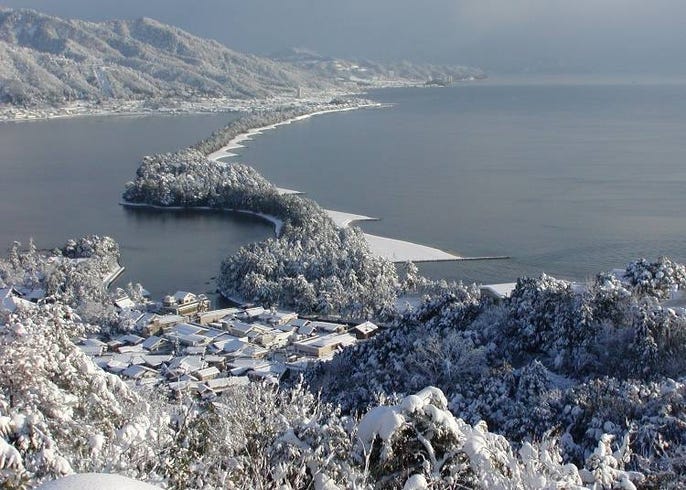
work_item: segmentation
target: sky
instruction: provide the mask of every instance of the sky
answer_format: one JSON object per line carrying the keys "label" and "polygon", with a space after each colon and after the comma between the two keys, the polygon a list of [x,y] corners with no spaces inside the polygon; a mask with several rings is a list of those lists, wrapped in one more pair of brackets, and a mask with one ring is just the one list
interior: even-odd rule
{"label": "sky", "polygon": [[326,55],[388,61],[404,60],[478,66],[492,72],[585,73],[686,74],[686,30],[682,26],[686,19],[686,0],[339,0],[113,0],[0,0],[2,6],[32,8],[59,16],[98,20],[147,16],[182,28],[200,36],[215,39],[234,49],[259,54],[270,54],[289,47],[309,48]]}

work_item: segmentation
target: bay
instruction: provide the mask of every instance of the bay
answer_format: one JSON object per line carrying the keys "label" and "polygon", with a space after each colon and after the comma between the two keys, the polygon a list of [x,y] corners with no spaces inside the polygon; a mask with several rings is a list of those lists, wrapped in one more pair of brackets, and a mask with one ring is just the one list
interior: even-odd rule
{"label": "bay", "polygon": [[222,259],[242,246],[273,235],[273,227],[253,217],[232,213],[217,212],[165,211],[125,208],[119,205],[125,183],[133,178],[142,157],[147,154],[173,151],[192,144],[234,119],[236,114],[223,113],[202,115],[100,116],[0,124],[0,247],[6,249],[14,240],[26,243],[32,237],[38,247],[47,249],[62,246],[68,239],[89,234],[109,235],[119,242],[125,273],[114,285],[140,281],[156,299],[177,289],[213,293],[216,288],[211,278],[217,275]]}
{"label": "bay", "polygon": [[421,267],[430,277],[483,282],[500,282],[545,272],[560,277],[582,280],[643,256],[653,259],[665,254],[683,262],[686,258],[686,222],[682,217],[686,202],[686,85],[682,83],[633,83],[629,80],[590,80],[499,80],[441,88],[384,89],[371,92],[370,97],[392,107],[319,116],[265,133],[240,150],[238,160],[252,165],[278,186],[301,190],[327,208],[380,217],[381,222],[361,224],[368,232],[434,246],[465,256],[507,255],[513,258],[503,261],[428,264]]}

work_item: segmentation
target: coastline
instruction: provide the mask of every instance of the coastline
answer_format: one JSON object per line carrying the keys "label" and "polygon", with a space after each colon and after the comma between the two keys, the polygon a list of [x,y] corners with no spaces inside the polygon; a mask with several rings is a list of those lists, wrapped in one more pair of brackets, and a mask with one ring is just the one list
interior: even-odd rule
{"label": "coastline", "polygon": [[[223,158],[238,156],[230,151],[236,149],[245,147],[241,143],[245,141],[252,141],[253,137],[261,134],[265,131],[278,128],[280,126],[291,124],[291,123],[308,119],[314,116],[340,112],[346,112],[360,109],[371,108],[382,108],[388,106],[381,103],[364,103],[340,108],[318,110],[310,113],[293,117],[280,122],[271,124],[256,128],[252,128],[245,132],[237,135],[233,138],[224,146],[218,150],[207,155],[207,158],[214,161],[219,161]],[[291,193],[300,193],[300,191],[294,191],[287,189],[282,189]]]}
{"label": "coastline", "polygon": [[[498,260],[509,259],[509,256],[463,257],[432,247],[402,240],[363,233],[371,252],[394,263],[403,263],[409,261],[418,263],[427,262],[439,262],[489,260]],[[239,156],[231,151],[244,147],[243,142],[253,141],[253,137],[261,134],[266,131],[319,115],[369,108],[384,108],[390,105],[379,103],[364,103],[359,105],[333,109],[327,109],[293,117],[280,122],[248,130],[235,136],[223,147],[207,155],[208,159],[221,163],[226,163],[221,159]],[[371,221],[379,221],[379,218],[333,210],[323,209],[339,228],[345,228],[356,222]],[[306,194],[301,191],[276,187],[277,191],[282,194]]]}
{"label": "coastline", "polygon": [[206,114],[229,112],[246,112],[256,110],[274,110],[295,104],[324,104],[337,97],[358,96],[360,94],[342,90],[316,93],[300,99],[295,98],[291,95],[278,95],[267,98],[249,99],[219,98],[201,98],[190,101],[180,99],[158,100],[137,100],[109,101],[103,104],[84,101],[76,101],[60,107],[50,107],[20,108],[12,106],[0,106],[0,122],[24,122],[96,116],[136,116],[155,115]]}
{"label": "coastline", "polygon": [[167,211],[215,211],[245,214],[257,217],[272,224],[274,227],[274,232],[276,237],[280,236],[283,225],[284,224],[282,220],[274,216],[263,213],[256,212],[248,210],[227,208],[217,208],[206,206],[165,206],[143,203],[136,203],[124,201],[120,201],[119,205],[124,207],[137,208],[143,208]]}

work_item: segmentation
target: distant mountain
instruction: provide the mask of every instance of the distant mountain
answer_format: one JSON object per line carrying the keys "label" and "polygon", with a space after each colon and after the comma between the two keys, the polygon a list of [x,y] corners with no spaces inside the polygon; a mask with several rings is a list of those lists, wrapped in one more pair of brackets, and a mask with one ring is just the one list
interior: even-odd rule
{"label": "distant mountain", "polygon": [[236,52],[215,41],[196,37],[178,28],[147,18],[101,22],[67,20],[26,9],[17,10],[0,8],[0,107],[58,107],[73,101],[97,102],[124,100],[187,100],[201,97],[250,99],[298,93],[300,89],[316,93],[331,89],[356,90],[360,87],[424,83],[431,80],[443,83],[484,76],[480,70],[466,67],[442,67],[404,63],[384,65],[368,61],[351,61],[322,56],[309,50],[291,49],[268,58]]}
{"label": "distant mountain", "polygon": [[339,59],[321,55],[311,50],[300,48],[292,48],[271,55],[270,58],[276,61],[289,63],[303,69],[314,73],[323,78],[333,79],[338,83],[352,82],[361,85],[381,85],[391,83],[419,84],[426,83],[434,83],[444,85],[459,81],[486,78],[485,73],[477,68],[462,66],[449,66],[411,63],[406,61],[394,63],[379,63],[367,60],[353,60]]}
{"label": "distant mountain", "polygon": [[182,30],[147,18],[129,21],[89,22],[77,20],[66,20],[29,10],[15,10],[1,9],[0,14],[0,102],[19,105],[56,104],[74,100],[141,99],[156,97],[184,97],[195,96],[253,98],[294,91],[301,86],[316,89],[327,89],[333,84],[295,66],[256,56],[236,52],[215,41],[201,39]]}

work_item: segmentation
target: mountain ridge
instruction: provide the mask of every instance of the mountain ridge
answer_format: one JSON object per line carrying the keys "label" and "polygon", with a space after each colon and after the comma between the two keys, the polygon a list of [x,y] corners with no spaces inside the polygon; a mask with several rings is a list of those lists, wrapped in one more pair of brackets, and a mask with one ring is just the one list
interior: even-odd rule
{"label": "mountain ridge", "polygon": [[465,67],[441,67],[404,63],[385,65],[367,61],[359,62],[319,55],[309,50],[285,50],[285,56],[265,57],[237,52],[215,40],[208,40],[150,18],[96,22],[55,17],[34,10],[0,8],[0,106],[25,108],[60,107],[79,101],[96,104],[114,101],[189,100],[205,98],[250,100],[299,95],[304,91],[310,94],[325,94],[329,92],[354,92],[364,87],[377,86],[420,84],[432,79],[463,80],[483,77],[481,70]]}

